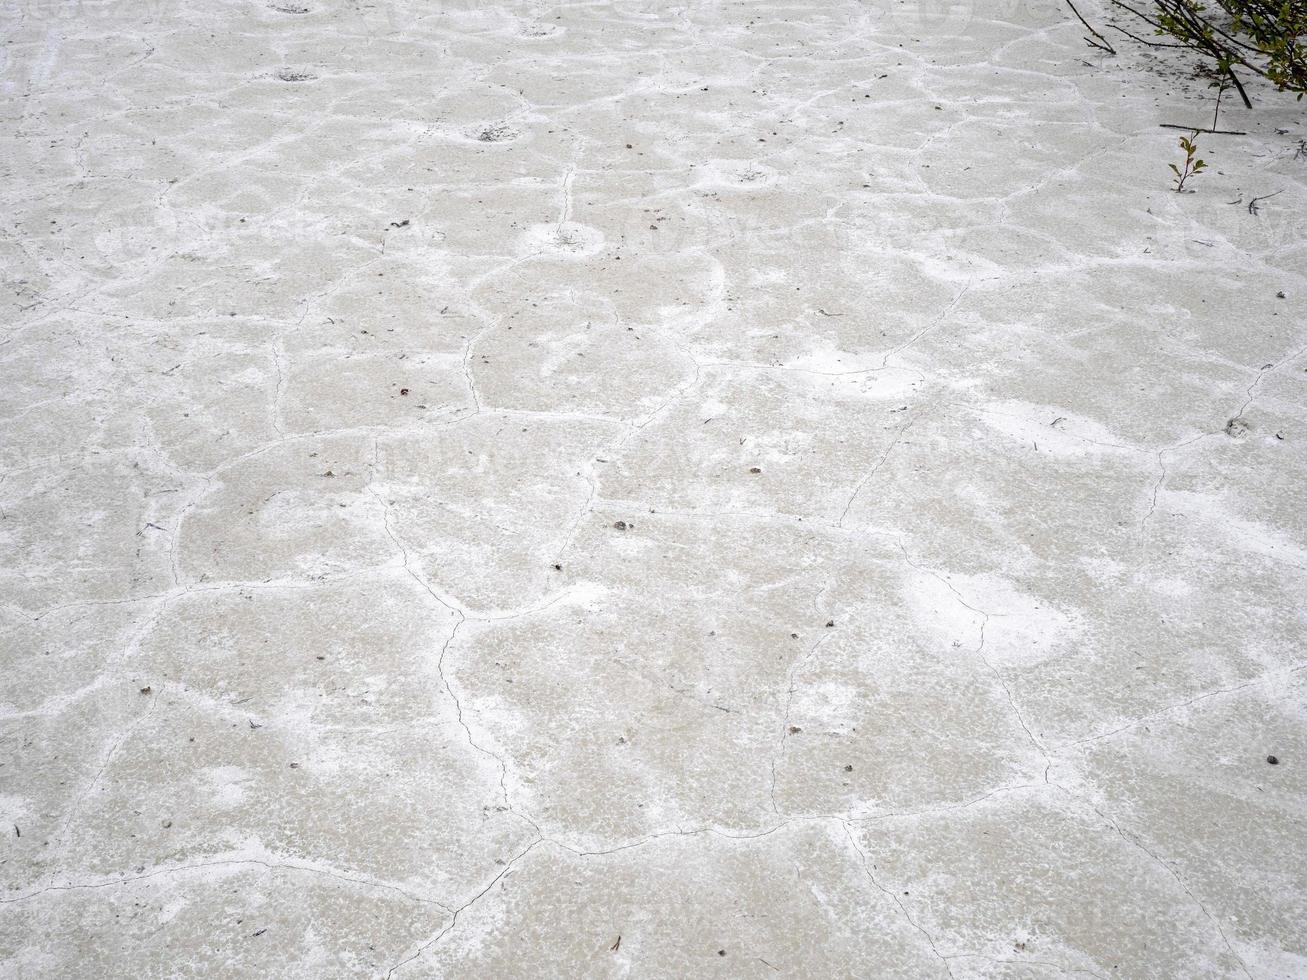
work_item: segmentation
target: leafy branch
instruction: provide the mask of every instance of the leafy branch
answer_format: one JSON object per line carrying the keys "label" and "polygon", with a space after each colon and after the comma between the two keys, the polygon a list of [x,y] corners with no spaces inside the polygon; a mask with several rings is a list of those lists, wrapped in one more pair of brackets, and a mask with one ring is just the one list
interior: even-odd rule
{"label": "leafy branch", "polygon": [[[1153,41],[1113,24],[1111,29],[1151,47],[1185,49],[1197,53],[1210,70],[1233,85],[1246,107],[1252,106],[1240,74],[1261,76],[1282,91],[1295,92],[1300,100],[1307,92],[1307,0],[1150,0],[1110,0],[1112,5],[1153,30]],[[1108,50],[1112,49],[1072,6],[1074,13],[1099,41],[1087,39],[1093,46]]]}

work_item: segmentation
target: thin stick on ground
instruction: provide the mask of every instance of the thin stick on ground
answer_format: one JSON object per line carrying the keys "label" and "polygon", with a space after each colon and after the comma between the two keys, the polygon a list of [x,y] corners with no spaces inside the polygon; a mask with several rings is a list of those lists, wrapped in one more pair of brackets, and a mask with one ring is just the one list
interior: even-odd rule
{"label": "thin stick on ground", "polygon": [[1236,131],[1195,127],[1189,125],[1171,124],[1159,124],[1161,128],[1165,128],[1179,130],[1186,132],[1192,132],[1222,135],[1237,135],[1242,136],[1247,135],[1247,131]]}

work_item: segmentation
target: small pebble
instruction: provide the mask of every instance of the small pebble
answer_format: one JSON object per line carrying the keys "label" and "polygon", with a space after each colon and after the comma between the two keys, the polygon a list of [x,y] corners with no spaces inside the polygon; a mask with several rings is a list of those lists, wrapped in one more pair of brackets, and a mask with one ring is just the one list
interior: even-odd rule
{"label": "small pebble", "polygon": [[1277,756],[1272,755],[1268,755],[1266,758],[1266,762],[1271,765],[1278,765],[1279,761]]}

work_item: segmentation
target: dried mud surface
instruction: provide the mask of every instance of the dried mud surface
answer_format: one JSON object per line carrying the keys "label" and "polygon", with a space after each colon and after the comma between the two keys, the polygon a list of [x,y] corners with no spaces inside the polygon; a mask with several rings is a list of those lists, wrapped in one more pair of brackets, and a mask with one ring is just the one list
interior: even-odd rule
{"label": "dried mud surface", "polygon": [[1282,978],[1307,976],[1307,518],[1307,157],[1300,105],[1261,91],[1256,113],[1227,103],[1221,122],[1247,136],[1199,138],[1210,167],[1183,196],[1168,189],[1178,124],[1210,122],[1212,93],[1133,48],[1106,59],[1057,3],[649,3],[17,2],[4,7],[0,377],[0,974],[16,977],[327,977]]}

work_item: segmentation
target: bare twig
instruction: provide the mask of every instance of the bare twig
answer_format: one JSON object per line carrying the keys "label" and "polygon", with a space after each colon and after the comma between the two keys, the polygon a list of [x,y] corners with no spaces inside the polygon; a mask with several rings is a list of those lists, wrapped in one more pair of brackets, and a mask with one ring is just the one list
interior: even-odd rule
{"label": "bare twig", "polygon": [[1251,109],[1252,105],[1251,101],[1240,80],[1232,68],[1227,68],[1227,74],[1235,86],[1246,108]]}
{"label": "bare twig", "polygon": [[1249,201],[1247,208],[1250,215],[1256,216],[1260,212],[1259,202],[1267,200],[1284,192],[1278,191],[1271,194],[1254,197]]}
{"label": "bare twig", "polygon": [[1193,132],[1223,135],[1247,135],[1246,131],[1235,131],[1216,129],[1211,129],[1186,125],[1170,124],[1160,124],[1161,128],[1166,128],[1180,130],[1187,132]]}
{"label": "bare twig", "polygon": [[1113,55],[1117,53],[1104,36],[1091,25],[1080,13],[1071,0],[1066,0],[1067,6],[1082,24],[1090,33],[1093,38],[1085,37],[1086,42],[1091,46]]}
{"label": "bare twig", "polygon": [[1186,49],[1190,47],[1189,45],[1148,40],[1122,28],[1117,25],[1113,24],[1110,28],[1141,44],[1151,48],[1173,48]]}

